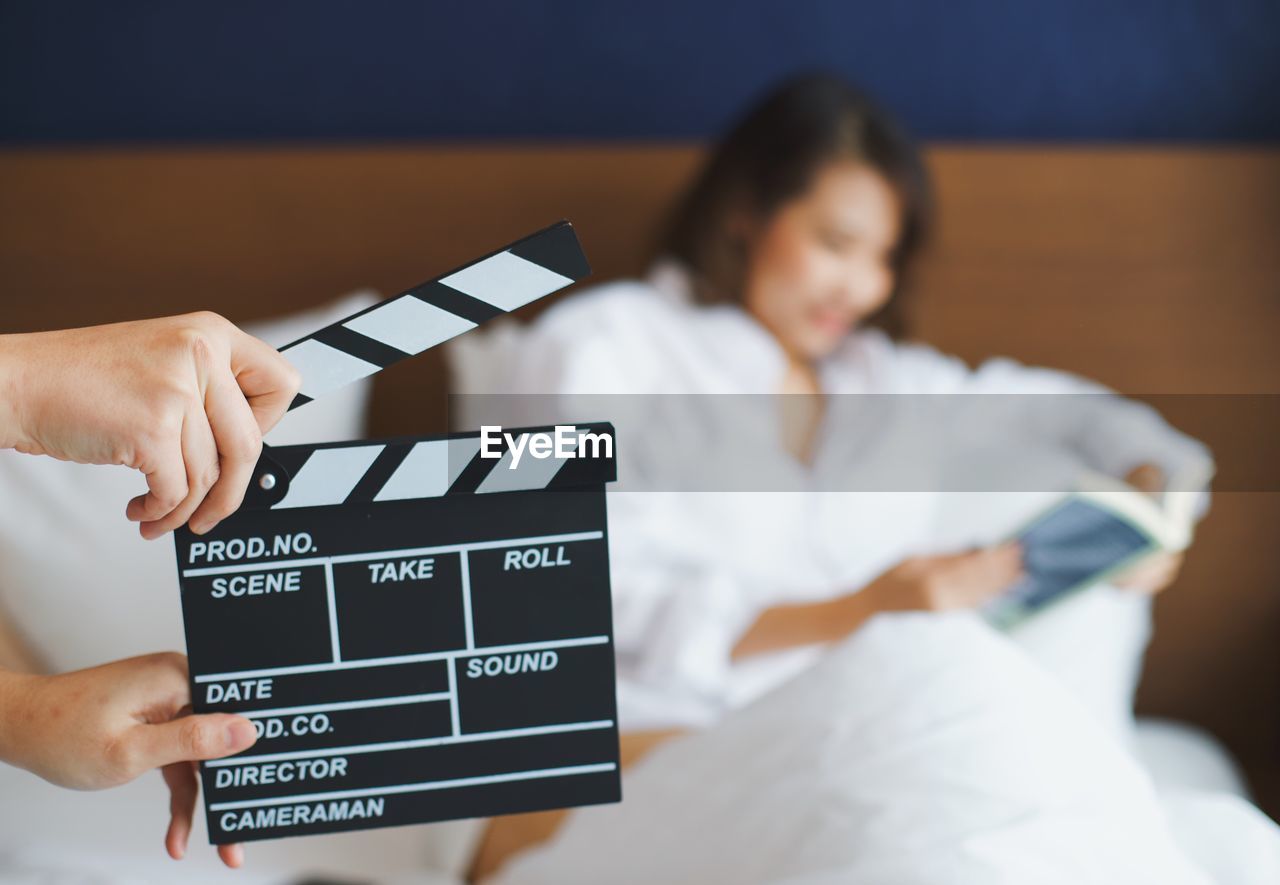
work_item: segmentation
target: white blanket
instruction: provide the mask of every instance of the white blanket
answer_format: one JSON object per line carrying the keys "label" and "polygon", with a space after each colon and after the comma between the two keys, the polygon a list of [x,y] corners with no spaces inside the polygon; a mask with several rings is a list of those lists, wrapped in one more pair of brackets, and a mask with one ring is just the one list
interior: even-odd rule
{"label": "white blanket", "polygon": [[896,615],[879,617],[812,670],[716,726],[659,748],[627,777],[622,805],[577,811],[555,842],[514,862],[499,879],[504,883],[625,882],[841,882],[898,885],[1002,883],[1165,885],[1217,882],[1245,885],[1280,882],[1280,829],[1238,798],[1184,793],[1162,800],[1144,771],[1101,724],[1011,643],[968,616]]}
{"label": "white blanket", "polygon": [[[878,618],[803,676],[705,731],[662,747],[625,777],[623,805],[577,810],[558,841],[515,861],[502,877],[503,883],[644,882],[848,882],[875,885],[998,883],[1217,883],[1247,885],[1280,882],[1280,830],[1237,796],[1202,788],[1222,778],[1194,778],[1161,794],[1103,724],[1021,650],[967,616],[900,615]],[[458,880],[428,871],[439,864],[441,840],[456,844],[461,857],[477,834],[464,823],[290,840],[250,846],[248,870],[219,870],[198,815],[189,859],[176,865],[161,852],[166,800],[158,775],[117,790],[87,794],[61,790],[18,770],[0,767],[0,882],[183,882],[288,883],[307,871],[386,883],[445,883]]]}

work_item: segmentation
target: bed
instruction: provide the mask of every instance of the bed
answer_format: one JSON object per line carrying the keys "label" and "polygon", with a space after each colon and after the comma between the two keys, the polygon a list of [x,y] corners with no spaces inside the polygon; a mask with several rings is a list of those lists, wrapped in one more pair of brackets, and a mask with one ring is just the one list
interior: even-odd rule
{"label": "bed", "polygon": [[[1177,585],[1159,599],[1156,631],[1138,701],[1141,714],[1190,724],[1223,743],[1234,763],[1185,730],[1152,731],[1149,740],[1168,777],[1231,781],[1237,763],[1256,802],[1274,816],[1280,812],[1280,660],[1273,641],[1280,632],[1280,559],[1273,528],[1280,516],[1280,482],[1261,442],[1277,429],[1272,400],[1280,363],[1275,236],[1280,230],[1280,152],[1266,150],[935,146],[928,152],[940,193],[941,221],[935,245],[914,285],[908,314],[921,337],[973,361],[995,352],[1080,372],[1130,394],[1155,396],[1177,424],[1210,442],[1221,466],[1213,507]],[[0,152],[0,260],[4,331],[23,331],[212,307],[240,322],[296,311],[362,286],[391,293],[561,216],[574,220],[599,280],[639,271],[664,207],[699,161],[699,147],[686,145],[613,146],[164,148]],[[448,378],[440,355],[430,354],[382,373],[373,390],[369,432],[379,435],[428,432],[446,427]]]}

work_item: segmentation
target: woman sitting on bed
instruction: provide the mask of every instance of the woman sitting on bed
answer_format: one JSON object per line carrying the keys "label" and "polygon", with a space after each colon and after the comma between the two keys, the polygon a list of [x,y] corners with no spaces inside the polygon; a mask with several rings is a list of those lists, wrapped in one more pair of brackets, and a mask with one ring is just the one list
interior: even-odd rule
{"label": "woman sitting on bed", "polygon": [[[811,76],[788,82],[747,113],[717,147],[678,206],[649,278],[606,285],[561,301],[520,337],[503,393],[563,395],[523,400],[529,423],[546,423],[549,407],[585,412],[559,416],[574,420],[612,418],[619,429],[620,481],[609,502],[621,721],[630,753],[675,729],[704,728],[813,665],[825,646],[850,634],[879,611],[976,609],[1008,588],[1021,575],[1021,552],[1015,544],[940,550],[934,521],[944,481],[911,481],[911,447],[930,432],[894,436],[888,429],[912,397],[881,406],[861,394],[1099,394],[1052,398],[1063,406],[1022,410],[1012,396],[995,424],[977,428],[1004,442],[1068,452],[1079,464],[1155,492],[1171,476],[1210,465],[1205,448],[1168,427],[1153,411],[1070,375],[994,359],[977,370],[925,346],[902,343],[899,289],[917,255],[931,212],[921,155],[883,112],[838,78]],[[1085,619],[1062,628],[1076,659],[1056,662],[1069,682],[1076,663],[1112,669],[1088,704],[1116,721],[1127,717],[1146,633],[1145,597],[1170,584],[1179,566],[1176,555],[1146,562]],[[652,397],[571,398],[591,394],[666,394]],[[1117,634],[1119,649],[1101,654],[1097,644]],[[719,397],[715,394],[795,394],[786,398]],[[494,850],[481,867],[492,869],[502,852]]]}

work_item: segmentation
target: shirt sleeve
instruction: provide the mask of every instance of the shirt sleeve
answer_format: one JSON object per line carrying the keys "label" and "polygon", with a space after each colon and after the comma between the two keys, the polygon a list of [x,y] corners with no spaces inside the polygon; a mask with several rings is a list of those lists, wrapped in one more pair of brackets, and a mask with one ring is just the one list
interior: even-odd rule
{"label": "shirt sleeve", "polygon": [[1032,441],[1057,446],[1074,453],[1086,467],[1120,479],[1137,466],[1150,462],[1161,469],[1167,481],[1179,482],[1179,488],[1205,489],[1213,471],[1213,458],[1206,445],[1175,429],[1151,406],[1122,396],[1104,386],[1063,371],[1026,366],[1007,358],[991,359],[972,371],[963,362],[925,347],[911,345],[900,348],[898,365],[899,389],[981,397],[976,402],[950,401],[946,407],[958,410],[959,421],[980,435],[998,433],[1009,439]]}
{"label": "shirt sleeve", "polygon": [[754,594],[704,551],[690,548],[690,539],[697,537],[681,516],[680,494],[660,492],[611,492],[608,497],[615,639],[620,679],[688,705],[714,704],[724,697],[731,674],[731,654],[734,646],[759,614]]}

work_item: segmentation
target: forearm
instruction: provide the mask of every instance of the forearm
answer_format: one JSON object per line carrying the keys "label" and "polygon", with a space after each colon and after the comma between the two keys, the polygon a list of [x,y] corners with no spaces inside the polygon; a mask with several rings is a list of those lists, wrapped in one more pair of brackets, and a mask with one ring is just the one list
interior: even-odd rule
{"label": "forearm", "polygon": [[22,397],[24,386],[22,377],[24,369],[22,353],[27,336],[23,335],[0,335],[0,449],[15,448],[23,441],[22,424]]}
{"label": "forearm", "polygon": [[25,768],[24,760],[26,754],[22,751],[24,726],[30,718],[28,702],[33,683],[38,677],[0,669],[0,762]]}
{"label": "forearm", "polygon": [[1011,586],[1024,571],[1020,544],[1009,542],[998,546],[952,554],[908,558],[863,586],[860,590],[825,602],[774,607],[765,611],[744,633],[731,652],[732,659],[795,647],[837,641],[853,632],[874,615],[883,612],[969,610],[981,607]]}
{"label": "forearm", "polygon": [[882,608],[878,602],[879,596],[873,583],[859,592],[822,602],[779,606],[765,610],[739,640],[730,654],[736,660],[754,655],[801,646],[826,643],[838,640],[852,632]]}

